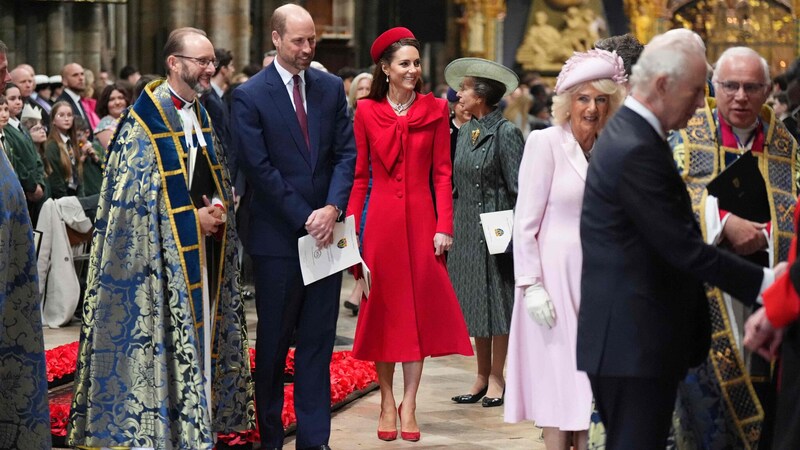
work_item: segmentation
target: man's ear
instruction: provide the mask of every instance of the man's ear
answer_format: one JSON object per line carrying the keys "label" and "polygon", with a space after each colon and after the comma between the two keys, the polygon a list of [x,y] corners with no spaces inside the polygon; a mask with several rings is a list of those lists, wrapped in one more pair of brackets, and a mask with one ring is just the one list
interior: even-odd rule
{"label": "man's ear", "polygon": [[657,93],[661,96],[665,96],[668,90],[669,85],[670,81],[666,75],[661,75],[656,78],[655,85]]}

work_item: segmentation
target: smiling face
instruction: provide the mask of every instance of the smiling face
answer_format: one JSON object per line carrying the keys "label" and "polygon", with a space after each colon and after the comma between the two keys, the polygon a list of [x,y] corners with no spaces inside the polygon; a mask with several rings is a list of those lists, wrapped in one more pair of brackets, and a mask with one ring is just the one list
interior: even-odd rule
{"label": "smiling face", "polygon": [[[769,94],[769,88],[763,68],[758,57],[754,56],[750,57],[726,58],[717,69],[715,76],[717,92],[716,98],[718,111],[733,127],[746,128],[755,123],[761,109]],[[739,88],[734,91],[732,90],[734,85]]]}
{"label": "smiling face", "polygon": [[216,70],[213,64],[209,63],[204,66],[197,62],[197,60],[213,61],[215,57],[213,46],[206,37],[192,32],[185,37],[182,51],[184,55],[191,58],[175,57],[175,61],[180,67],[179,74],[182,81],[193,90],[201,89],[206,90],[210,88],[210,80]]}
{"label": "smiling face", "polygon": [[293,13],[291,7],[286,17],[285,30],[282,36],[276,31],[272,31],[272,40],[277,52],[276,57],[280,65],[294,75],[309,67],[315,55],[316,37],[314,22],[309,14],[298,11]]}
{"label": "smiling face", "polygon": [[413,91],[417,83],[421,76],[421,65],[419,51],[413,46],[409,45],[405,45],[396,50],[389,65],[382,65],[382,70],[389,78],[390,94],[392,89],[396,91],[403,91],[408,92]]}
{"label": "smiling face", "polygon": [[585,83],[572,94],[569,113],[569,120],[573,133],[580,143],[585,139],[592,139],[598,134],[605,124],[608,117],[610,96],[600,91],[589,83]]}
{"label": "smiling face", "polygon": [[109,115],[115,118],[119,117],[128,105],[123,93],[117,90],[113,90],[111,94],[108,101],[108,107]]}

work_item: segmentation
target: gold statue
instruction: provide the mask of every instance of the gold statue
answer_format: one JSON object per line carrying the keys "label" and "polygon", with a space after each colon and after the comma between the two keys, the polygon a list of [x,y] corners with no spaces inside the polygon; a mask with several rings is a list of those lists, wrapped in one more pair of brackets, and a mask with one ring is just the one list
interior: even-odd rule
{"label": "gold statue", "polygon": [[531,26],[526,34],[524,42],[518,49],[516,59],[526,70],[558,71],[566,59],[571,55],[572,49],[563,45],[561,33],[554,27],[548,24],[548,14],[543,11],[537,11],[534,15],[535,24]]}

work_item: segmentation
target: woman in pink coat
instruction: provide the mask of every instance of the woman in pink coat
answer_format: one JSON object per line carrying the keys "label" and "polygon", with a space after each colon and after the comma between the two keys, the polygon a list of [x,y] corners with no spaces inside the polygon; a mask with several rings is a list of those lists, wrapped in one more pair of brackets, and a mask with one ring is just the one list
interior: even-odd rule
{"label": "woman in pink coat", "polygon": [[579,228],[585,179],[594,142],[606,121],[621,104],[625,94],[623,84],[626,80],[622,60],[618,55],[602,50],[591,50],[585,53],[577,53],[567,61],[558,77],[553,105],[554,127],[532,132],[527,140],[521,164],[513,235],[516,294],[509,341],[505,417],[506,421],[534,420],[543,430],[546,449],[585,449],[592,407],[592,392],[587,376],[576,369],[576,340],[582,256]]}

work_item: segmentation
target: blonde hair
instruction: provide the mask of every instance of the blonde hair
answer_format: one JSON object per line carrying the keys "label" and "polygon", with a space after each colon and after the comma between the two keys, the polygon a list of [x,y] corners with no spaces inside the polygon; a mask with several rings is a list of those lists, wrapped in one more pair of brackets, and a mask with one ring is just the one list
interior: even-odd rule
{"label": "blonde hair", "polygon": [[370,88],[373,78],[372,74],[367,72],[363,72],[355,76],[351,82],[350,87],[348,94],[348,102],[351,108],[355,111],[357,100],[357,96],[358,86],[359,82],[363,79],[368,79],[370,82]]}
{"label": "blonde hair", "polygon": [[588,85],[593,87],[604,94],[609,95],[609,118],[620,107],[626,95],[626,90],[623,85],[616,83],[610,79],[599,79],[578,84],[553,97],[552,114],[554,124],[559,125],[568,121],[573,97],[576,93]]}

